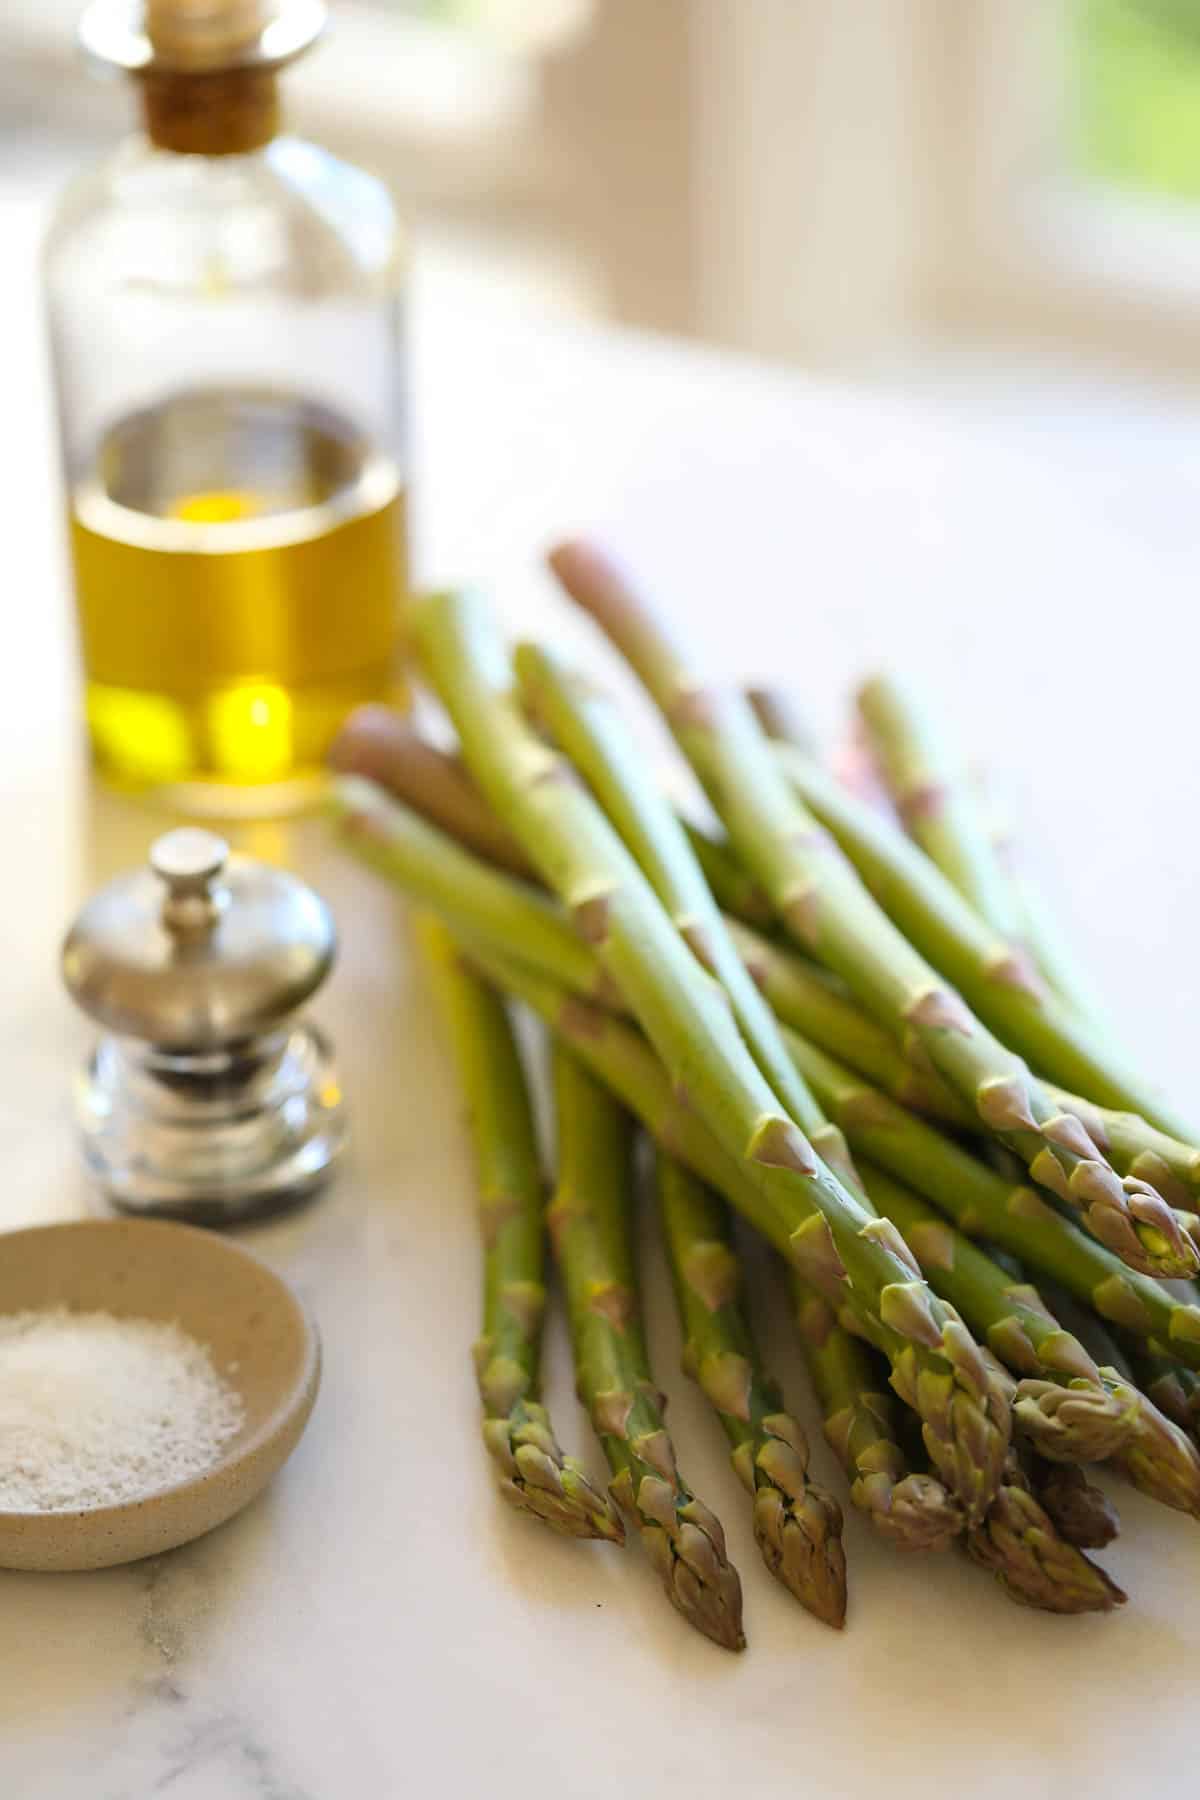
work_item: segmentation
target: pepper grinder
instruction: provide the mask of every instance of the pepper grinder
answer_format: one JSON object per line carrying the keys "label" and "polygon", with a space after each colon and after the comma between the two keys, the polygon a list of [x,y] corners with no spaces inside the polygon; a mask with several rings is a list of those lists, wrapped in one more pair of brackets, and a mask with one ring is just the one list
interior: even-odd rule
{"label": "pepper grinder", "polygon": [[326,1037],[298,1011],[323,982],[334,960],[336,938],[331,915],[322,900],[294,875],[231,853],[220,836],[186,827],[159,838],[150,849],[149,867],[118,877],[88,901],[64,941],[61,966],[68,991],[105,1032],[79,1074],[77,1111],[86,1161],[109,1200],[122,1211],[220,1226],[287,1207],[308,1195],[326,1178],[345,1141],[343,1100]]}

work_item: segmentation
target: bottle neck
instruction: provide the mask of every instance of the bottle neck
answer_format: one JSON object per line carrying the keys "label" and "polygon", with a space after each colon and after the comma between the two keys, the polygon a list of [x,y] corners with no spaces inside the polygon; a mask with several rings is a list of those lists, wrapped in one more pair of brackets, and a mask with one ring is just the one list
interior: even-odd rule
{"label": "bottle neck", "polygon": [[173,70],[147,70],[141,78],[143,116],[148,137],[155,146],[178,153],[211,156],[243,154],[259,149],[276,137],[281,119],[276,71],[258,68],[233,68],[196,74]]}

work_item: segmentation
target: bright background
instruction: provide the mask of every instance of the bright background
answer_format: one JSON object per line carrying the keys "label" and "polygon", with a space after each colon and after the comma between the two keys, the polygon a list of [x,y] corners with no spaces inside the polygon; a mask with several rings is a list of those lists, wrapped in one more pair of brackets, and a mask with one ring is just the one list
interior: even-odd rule
{"label": "bright background", "polygon": [[[1171,405],[1200,368],[1200,2],[1193,0],[799,0],[336,0],[329,42],[287,81],[295,121],[380,168],[396,186],[425,255],[523,305],[617,319],[881,381],[929,387],[940,396],[1056,415],[1077,405]],[[7,0],[0,17],[0,173],[52,189],[63,171],[113,140],[134,112],[123,84],[90,81],[72,47],[77,0]]]}

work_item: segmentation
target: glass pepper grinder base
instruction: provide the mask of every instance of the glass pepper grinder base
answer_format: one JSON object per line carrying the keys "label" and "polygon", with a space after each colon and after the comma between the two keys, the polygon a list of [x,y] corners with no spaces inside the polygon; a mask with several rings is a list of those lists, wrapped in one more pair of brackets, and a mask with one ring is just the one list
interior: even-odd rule
{"label": "glass pepper grinder base", "polygon": [[301,1010],[329,973],[337,947],[333,921],[321,898],[291,873],[232,854],[223,840],[204,830],[186,827],[159,838],[150,849],[149,866],[119,877],[91,898],[68,933],[62,952],[64,980],[77,1003],[103,1030],[76,1083],[76,1102],[85,1159],[107,1200],[124,1211],[218,1226],[294,1205],[320,1185],[340,1153],[347,1133],[344,1103],[328,1040]]}
{"label": "glass pepper grinder base", "polygon": [[204,1055],[150,1053],[111,1037],[101,1041],[79,1074],[76,1107],[86,1162],[106,1199],[120,1211],[214,1226],[233,1223],[290,1208],[318,1188],[328,1176],[345,1140],[345,1110],[328,1043],[313,1025],[305,1023],[271,1039]]}

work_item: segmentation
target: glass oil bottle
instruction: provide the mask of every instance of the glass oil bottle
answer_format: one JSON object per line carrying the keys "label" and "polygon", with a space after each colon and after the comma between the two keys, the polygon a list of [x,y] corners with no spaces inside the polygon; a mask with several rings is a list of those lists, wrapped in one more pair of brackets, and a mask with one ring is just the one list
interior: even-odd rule
{"label": "glass oil bottle", "polygon": [[398,629],[406,581],[406,496],[401,243],[391,200],[376,179],[279,129],[278,71],[316,38],[325,21],[322,0],[94,0],[80,27],[86,50],[137,79],[145,129],[67,190],[46,241],[45,278],[67,484],[87,722],[96,765],[122,784],[164,790],[187,810],[267,814],[308,795],[339,723],[361,701],[396,699]]}

